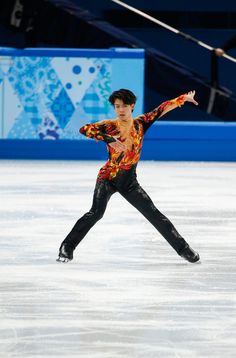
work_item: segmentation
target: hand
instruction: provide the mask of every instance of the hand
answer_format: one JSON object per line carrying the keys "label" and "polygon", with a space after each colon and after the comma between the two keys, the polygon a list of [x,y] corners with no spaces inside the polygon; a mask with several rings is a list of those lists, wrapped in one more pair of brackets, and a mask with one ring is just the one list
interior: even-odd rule
{"label": "hand", "polygon": [[220,57],[224,55],[225,53],[225,51],[224,50],[220,48],[217,48],[214,50],[216,55]]}
{"label": "hand", "polygon": [[195,94],[195,90],[188,92],[185,96],[185,101],[193,103],[194,105],[198,105],[198,104],[197,100],[196,102],[194,98]]}
{"label": "hand", "polygon": [[114,142],[109,143],[109,147],[110,146],[117,152],[121,152],[127,149],[126,145],[125,145],[115,137],[112,137],[117,140]]}

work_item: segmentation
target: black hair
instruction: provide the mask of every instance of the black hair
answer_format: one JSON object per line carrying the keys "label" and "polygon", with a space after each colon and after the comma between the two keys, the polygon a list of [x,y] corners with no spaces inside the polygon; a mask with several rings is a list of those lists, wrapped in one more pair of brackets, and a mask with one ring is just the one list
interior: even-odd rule
{"label": "black hair", "polygon": [[111,94],[109,98],[109,102],[113,105],[114,105],[116,99],[122,100],[124,104],[131,105],[136,103],[137,98],[132,91],[131,91],[127,89],[120,89],[116,91],[115,91]]}

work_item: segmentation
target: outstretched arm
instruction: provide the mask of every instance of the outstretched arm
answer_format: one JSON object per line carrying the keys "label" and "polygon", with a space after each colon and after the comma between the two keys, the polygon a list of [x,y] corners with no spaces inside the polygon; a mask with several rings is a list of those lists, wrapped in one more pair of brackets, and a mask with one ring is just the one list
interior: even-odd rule
{"label": "outstretched arm", "polygon": [[186,102],[190,102],[194,104],[194,105],[198,105],[198,102],[194,99],[195,93],[195,91],[191,91],[186,94],[184,94],[172,100],[167,101],[161,104],[157,109],[158,111],[158,108],[160,113],[158,117],[158,118],[162,117],[164,115],[168,112],[178,107],[180,107]]}
{"label": "outstretched arm", "polygon": [[152,111],[144,114],[140,116],[140,118],[144,123],[148,124],[148,128],[155,121],[163,116],[170,111],[178,107],[180,107],[186,102],[190,102],[194,104],[194,105],[198,105],[198,104],[194,98],[195,94],[195,91],[191,91],[186,94],[181,95],[171,100],[168,100],[164,102]]}

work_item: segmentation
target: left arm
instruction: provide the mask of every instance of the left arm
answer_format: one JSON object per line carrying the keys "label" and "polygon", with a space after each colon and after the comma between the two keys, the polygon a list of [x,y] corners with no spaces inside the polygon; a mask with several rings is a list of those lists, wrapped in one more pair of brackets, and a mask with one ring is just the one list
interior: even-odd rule
{"label": "left arm", "polygon": [[144,114],[139,117],[143,122],[148,124],[149,127],[150,125],[170,111],[178,107],[180,107],[186,102],[190,102],[196,105],[198,105],[194,98],[195,92],[196,91],[191,91],[186,94],[181,95],[176,98],[164,102],[152,111]]}

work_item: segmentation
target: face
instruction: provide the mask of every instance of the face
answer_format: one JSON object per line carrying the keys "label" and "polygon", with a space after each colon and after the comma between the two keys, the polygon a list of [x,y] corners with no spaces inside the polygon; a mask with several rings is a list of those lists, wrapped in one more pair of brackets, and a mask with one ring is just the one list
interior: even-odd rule
{"label": "face", "polygon": [[132,111],[134,107],[134,104],[131,105],[125,104],[124,103],[122,100],[116,99],[114,103],[114,108],[118,118],[125,121],[128,120],[130,120],[132,117]]}

